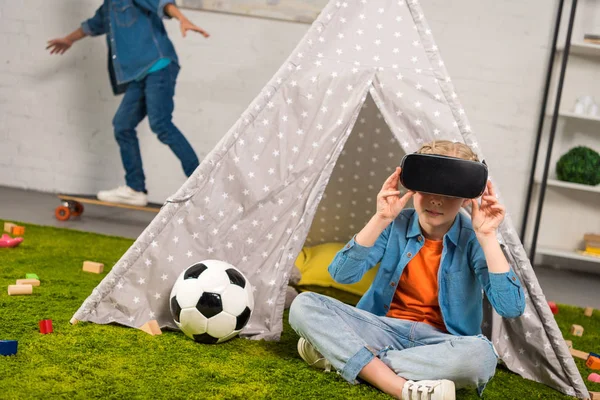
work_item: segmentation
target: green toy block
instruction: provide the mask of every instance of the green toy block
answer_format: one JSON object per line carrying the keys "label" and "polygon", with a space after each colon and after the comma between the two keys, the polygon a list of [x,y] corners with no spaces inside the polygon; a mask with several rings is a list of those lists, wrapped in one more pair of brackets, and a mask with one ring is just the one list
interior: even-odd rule
{"label": "green toy block", "polygon": [[37,274],[31,273],[27,273],[26,275],[26,279],[35,279],[39,280],[39,276],[38,278]]}

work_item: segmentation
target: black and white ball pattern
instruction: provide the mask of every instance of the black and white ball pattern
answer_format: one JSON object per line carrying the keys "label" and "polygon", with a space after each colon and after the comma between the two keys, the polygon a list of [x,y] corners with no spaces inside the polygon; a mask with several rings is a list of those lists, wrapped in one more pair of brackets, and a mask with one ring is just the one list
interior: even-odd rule
{"label": "black and white ball pattern", "polygon": [[176,324],[186,335],[197,342],[211,344],[224,342],[236,336],[244,327],[250,318],[254,304],[253,294],[251,284],[241,272],[233,266],[220,260],[205,260],[192,265],[180,274],[173,287],[170,297],[170,310]]}

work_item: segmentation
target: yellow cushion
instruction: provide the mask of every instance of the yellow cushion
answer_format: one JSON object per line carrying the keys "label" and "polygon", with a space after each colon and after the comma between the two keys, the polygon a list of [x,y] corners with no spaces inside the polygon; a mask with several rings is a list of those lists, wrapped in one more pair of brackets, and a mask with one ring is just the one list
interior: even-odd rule
{"label": "yellow cushion", "polygon": [[344,247],[345,243],[326,243],[311,247],[304,247],[295,262],[302,275],[301,279],[297,286],[306,286],[313,285],[325,287],[331,287],[361,296],[366,292],[372,283],[378,269],[378,265],[367,272],[359,282],[352,284],[342,284],[334,281],[328,271],[328,267],[333,259],[336,253]]}

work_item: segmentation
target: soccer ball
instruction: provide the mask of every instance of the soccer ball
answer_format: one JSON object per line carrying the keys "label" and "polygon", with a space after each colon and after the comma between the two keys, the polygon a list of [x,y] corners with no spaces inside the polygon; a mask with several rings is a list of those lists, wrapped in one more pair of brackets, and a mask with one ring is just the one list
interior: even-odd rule
{"label": "soccer ball", "polygon": [[217,260],[205,260],[192,265],[182,272],[174,284],[170,297],[170,310],[176,324],[187,336],[200,343],[212,344],[226,341],[236,336],[244,327],[250,318],[254,304],[253,294],[251,284],[240,271],[228,263]]}

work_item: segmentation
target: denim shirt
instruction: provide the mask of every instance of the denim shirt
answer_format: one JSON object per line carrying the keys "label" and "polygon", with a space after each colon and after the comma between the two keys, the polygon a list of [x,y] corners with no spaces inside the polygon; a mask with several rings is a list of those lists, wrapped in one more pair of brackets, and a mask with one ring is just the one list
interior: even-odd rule
{"label": "denim shirt", "polygon": [[[489,273],[484,254],[468,218],[459,213],[450,229],[443,238],[443,248],[438,275],[438,299],[443,319],[448,332],[455,335],[468,336],[481,334],[483,290],[495,310],[504,318],[515,318],[523,313],[525,306],[525,297],[519,281],[512,269],[505,273]],[[336,255],[329,267],[329,273],[338,283],[354,283],[359,281],[365,272],[380,262],[379,270],[371,286],[357,304],[357,308],[365,310],[379,316],[386,316],[402,274],[409,261],[417,254],[424,244],[417,213],[414,209],[405,209],[399,215],[382,233],[372,247],[361,246],[352,239]]]}
{"label": "denim shirt", "polygon": [[83,22],[81,26],[85,34],[89,36],[96,36],[105,34],[109,51],[108,65],[112,88],[115,94],[119,94],[125,91],[127,83],[143,76],[160,58],[166,58],[173,62],[178,63],[178,59],[173,45],[167,35],[162,19],[166,17],[164,9],[167,4],[175,4],[175,0],[105,0],[93,17]]}

